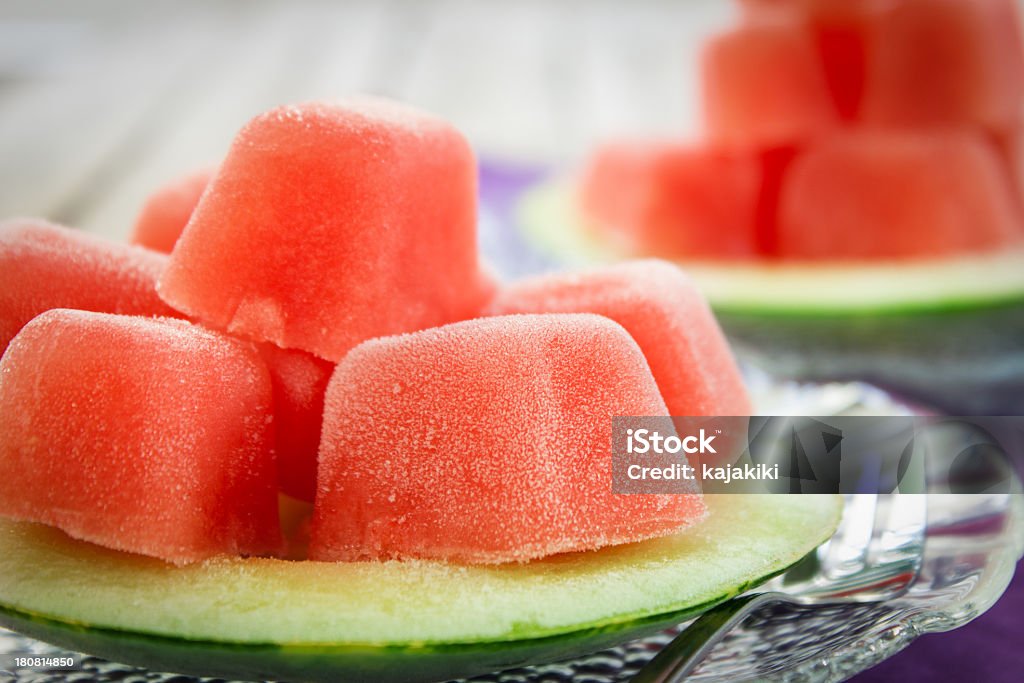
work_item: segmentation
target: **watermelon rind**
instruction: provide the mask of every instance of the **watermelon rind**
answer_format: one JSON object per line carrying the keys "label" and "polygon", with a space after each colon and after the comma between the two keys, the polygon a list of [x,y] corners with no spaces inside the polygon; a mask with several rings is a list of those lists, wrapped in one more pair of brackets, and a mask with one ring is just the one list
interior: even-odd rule
{"label": "watermelon rind", "polygon": [[837,495],[708,495],[709,514],[706,520],[673,536],[584,553],[566,554],[528,563],[493,566],[457,566],[434,562],[321,563],[252,558],[220,559],[182,568],[73,540],[57,530],[36,524],[0,520],[0,625],[70,649],[156,670],[247,679],[406,681],[433,681],[576,657],[683,621],[784,571],[829,537],[837,526],[843,504]]}

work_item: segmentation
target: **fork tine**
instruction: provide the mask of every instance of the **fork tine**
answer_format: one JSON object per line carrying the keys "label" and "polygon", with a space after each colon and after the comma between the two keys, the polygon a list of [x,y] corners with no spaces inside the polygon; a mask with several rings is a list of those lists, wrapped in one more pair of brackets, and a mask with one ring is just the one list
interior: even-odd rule
{"label": "fork tine", "polygon": [[[804,595],[818,599],[843,598],[858,602],[867,602],[899,596],[910,587],[919,572],[922,560],[926,528],[927,496],[923,494],[887,494],[875,500],[874,518],[857,527],[857,532],[862,533],[864,527],[871,527],[871,540],[863,547],[859,569],[846,571],[854,562],[840,568],[840,573],[824,577]],[[855,549],[850,547],[851,556]]]}
{"label": "fork tine", "polygon": [[905,560],[920,562],[927,521],[927,494],[890,494],[888,503],[887,519],[869,550],[868,563],[885,564]]}
{"label": "fork tine", "polygon": [[802,605],[820,605],[832,603],[868,603],[897,598],[907,592],[916,579],[920,570],[926,533],[927,494],[885,494],[881,500],[878,494],[855,494],[847,497],[846,507],[840,527],[825,551],[819,554],[823,574],[805,582],[796,581],[786,592],[750,593],[718,605],[699,617],[633,677],[634,683],[674,683],[695,669],[706,655],[727,636],[730,629],[762,604],[778,602]]}
{"label": "fork tine", "polygon": [[844,513],[839,531],[828,544],[822,559],[822,571],[826,579],[834,579],[857,572],[865,566],[878,515],[878,494],[855,494],[847,497],[846,503],[847,509]]}

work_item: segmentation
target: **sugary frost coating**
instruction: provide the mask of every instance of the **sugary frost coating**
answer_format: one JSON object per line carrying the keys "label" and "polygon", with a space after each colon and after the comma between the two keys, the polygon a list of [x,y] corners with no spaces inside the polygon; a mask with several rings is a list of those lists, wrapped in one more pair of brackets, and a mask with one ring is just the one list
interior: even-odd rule
{"label": "sugary frost coating", "polygon": [[521,313],[594,313],[610,318],[623,326],[644,353],[670,413],[679,416],[751,415],[752,406],[731,350],[705,300],[689,277],[677,267],[665,261],[643,259],[579,272],[542,276],[519,281],[501,290],[486,311],[494,316]]}
{"label": "sugary frost coating", "polygon": [[176,320],[121,316],[57,309],[38,316],[16,336],[0,363],[0,515],[54,525],[74,537],[119,550],[150,555],[178,564],[215,556],[277,552],[281,548],[273,444],[270,377],[258,353],[250,344]]}
{"label": "sugary frost coating", "polygon": [[156,316],[179,316],[157,296],[155,284],[167,261],[166,257],[145,249],[108,241],[87,233],[55,225],[39,219],[23,218],[0,222],[0,354],[17,332],[36,315],[53,308],[68,308],[110,313]]}
{"label": "sugary frost coating", "polygon": [[415,333],[368,341],[352,350],[339,365],[328,386],[310,552],[312,560],[345,560],[427,558],[473,563],[520,561],[567,551],[579,551],[669,534],[702,518],[705,508],[699,493],[674,495],[624,495],[611,493],[611,417],[618,415],[666,415],[665,405],[637,344],[618,324],[596,315],[521,315],[478,319]]}
{"label": "sugary frost coating", "polygon": [[466,140],[447,123],[421,112],[381,100],[362,98],[336,104],[314,103],[279,108],[258,116],[242,129],[196,209],[159,284],[160,295],[174,307],[216,327],[286,348],[299,348],[336,362],[352,347],[367,338],[416,330],[475,316],[494,288],[479,269],[476,234],[476,164]]}

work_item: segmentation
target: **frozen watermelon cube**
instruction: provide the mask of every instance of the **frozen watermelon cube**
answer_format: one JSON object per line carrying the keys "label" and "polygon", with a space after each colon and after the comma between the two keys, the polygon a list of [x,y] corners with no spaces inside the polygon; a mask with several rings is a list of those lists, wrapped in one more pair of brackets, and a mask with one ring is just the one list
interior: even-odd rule
{"label": "frozen watermelon cube", "polygon": [[473,155],[465,139],[447,123],[415,110],[377,99],[355,99],[336,104],[314,103],[278,108],[255,118],[240,131],[179,241],[159,285],[160,294],[170,305],[215,327],[287,348],[301,349],[335,362],[363,339],[433,326],[474,316],[494,290],[478,264],[476,229],[476,169]]}
{"label": "frozen watermelon cube", "polygon": [[170,253],[183,231],[202,195],[209,183],[213,170],[209,168],[204,168],[175,179],[162,186],[147,198],[137,218],[130,238],[130,242],[164,253]]}
{"label": "frozen watermelon cube", "polygon": [[333,561],[396,558],[427,558],[473,563],[523,561],[555,553],[588,549],[669,534],[702,518],[705,508],[697,489],[677,495],[613,494],[611,484],[611,418],[618,415],[666,415],[666,407],[639,347],[621,326],[599,315],[508,315],[478,319],[410,334],[368,341],[353,349],[339,365],[328,386],[310,550],[310,558]]}
{"label": "frozen watermelon cube", "polygon": [[755,225],[761,182],[761,168],[754,154],[672,143],[624,141],[602,146],[589,162],[580,186],[581,209],[592,229],[617,245],[619,251],[630,255],[688,259],[740,259],[754,257],[756,248]]}
{"label": "frozen watermelon cube", "polygon": [[503,315],[523,313],[592,313],[607,317],[622,325],[637,343],[645,356],[670,413],[679,416],[705,416],[750,415],[752,407],[738,368],[727,343],[705,300],[689,277],[677,267],[664,261],[647,260],[629,262],[580,272],[549,275],[519,281],[501,290],[487,309],[490,314]]}
{"label": "frozen watermelon cube", "polygon": [[275,432],[275,446],[280,490],[288,495],[301,500],[312,502],[315,494],[317,461],[324,405],[324,394],[335,364],[303,351],[283,349],[267,342],[259,347],[269,371],[273,389]]}
{"label": "frozen watermelon cube", "polygon": [[901,0],[884,13],[872,29],[871,45],[866,62],[866,78],[862,119],[873,124],[903,126],[980,124],[1002,128],[1013,125],[1019,118],[1024,90],[1024,54],[1021,49],[1020,20],[1014,0]]}
{"label": "frozen watermelon cube", "polygon": [[910,132],[862,130],[849,132],[823,141],[795,160],[782,194],[779,222],[779,251],[782,258],[819,260],[840,259],[853,260],[942,256],[997,248],[1019,241],[1022,235],[1020,217],[1012,193],[1010,180],[991,142],[974,132]]}
{"label": "frozen watermelon cube", "polygon": [[159,298],[156,291],[156,282],[167,261],[166,257],[142,248],[107,241],[95,236],[35,219],[13,219],[0,224],[0,354],[17,332],[36,315],[53,308],[70,308],[100,312],[157,316],[175,316],[179,315]]}
{"label": "frozen watermelon cube", "polygon": [[835,126],[839,117],[817,49],[813,33],[805,22],[784,20],[750,24],[719,35],[706,44],[703,55],[702,76],[706,126],[713,142],[742,149],[782,146],[803,141]]}
{"label": "frozen watermelon cube", "polygon": [[0,362],[0,515],[53,525],[74,537],[123,551],[139,553],[179,564],[221,555],[273,553],[282,547],[277,510],[270,379],[258,352],[249,344],[176,320],[135,317],[56,309],[34,318],[14,339]]}

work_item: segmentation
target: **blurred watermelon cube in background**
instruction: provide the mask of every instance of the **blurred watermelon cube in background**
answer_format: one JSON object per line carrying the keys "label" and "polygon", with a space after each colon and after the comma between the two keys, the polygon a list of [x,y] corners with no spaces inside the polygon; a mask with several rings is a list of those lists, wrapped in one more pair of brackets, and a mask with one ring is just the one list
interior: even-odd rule
{"label": "blurred watermelon cube in background", "polygon": [[[627,253],[725,262],[754,256],[775,260],[851,260],[904,259],[996,250],[1024,240],[1020,168],[1024,66],[1018,9],[1013,0],[861,0],[744,0],[739,24],[712,37],[703,48],[701,79],[705,135],[698,143],[611,143],[593,154],[581,188],[582,210],[595,228]],[[760,191],[751,188],[751,178],[760,181]]]}

